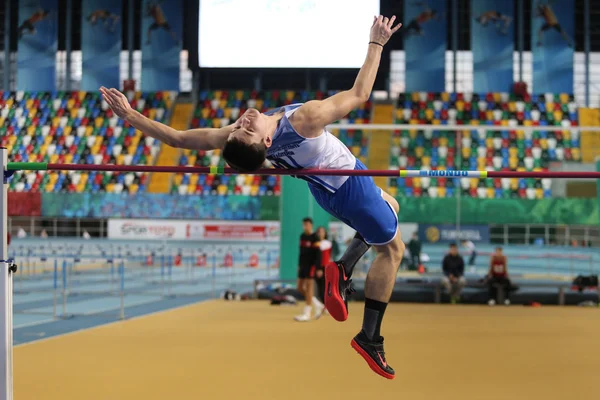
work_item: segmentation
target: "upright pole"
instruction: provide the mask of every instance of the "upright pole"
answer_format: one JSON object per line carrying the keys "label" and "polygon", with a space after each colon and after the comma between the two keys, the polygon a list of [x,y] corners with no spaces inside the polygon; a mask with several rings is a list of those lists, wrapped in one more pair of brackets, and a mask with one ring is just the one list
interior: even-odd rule
{"label": "upright pole", "polygon": [[518,41],[519,63],[519,82],[523,82],[523,62],[524,40],[524,0],[518,0],[518,9],[517,14],[518,12],[517,18],[519,18]]}
{"label": "upright pole", "polygon": [[590,14],[590,0],[584,0],[584,43],[585,65],[585,103],[586,107],[589,107],[590,101]]}
{"label": "upright pole", "polygon": [[7,228],[7,214],[8,180],[4,175],[7,165],[8,150],[2,146],[0,149],[0,162],[2,163],[3,187],[0,193],[0,203],[2,220],[0,224],[0,263],[1,268],[0,273],[0,289],[3,293],[0,297],[0,311],[2,314],[2,321],[3,327],[0,331],[0,342],[2,354],[0,354],[0,378],[2,381],[0,384],[0,400],[13,400],[13,360],[12,356],[13,342],[13,315],[12,298],[13,294],[12,281],[12,272],[8,261]]}
{"label": "upright pole", "polygon": [[5,1],[4,39],[4,53],[3,84],[3,91],[10,91],[10,74],[11,70],[10,65],[10,23],[11,17],[10,13],[11,9],[11,1]]}
{"label": "upright pole", "polygon": [[452,5],[452,40],[453,62],[453,90],[456,94],[457,90],[457,61],[458,39],[458,0],[453,0]]}
{"label": "upright pole", "polygon": [[66,0],[66,41],[65,45],[66,53],[66,78],[65,87],[67,91],[71,91],[71,65],[72,39],[72,0]]}
{"label": "upright pole", "polygon": [[133,63],[134,41],[134,11],[135,13],[134,6],[134,0],[128,0],[128,19],[127,23],[128,25],[128,79],[133,80]]}

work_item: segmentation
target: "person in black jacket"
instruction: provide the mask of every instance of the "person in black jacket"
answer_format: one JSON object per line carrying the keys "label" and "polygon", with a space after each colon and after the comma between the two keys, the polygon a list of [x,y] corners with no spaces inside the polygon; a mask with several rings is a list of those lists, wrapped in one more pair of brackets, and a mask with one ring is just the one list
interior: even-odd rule
{"label": "person in black jacket", "polygon": [[417,232],[414,232],[412,237],[407,247],[408,247],[410,253],[411,265],[410,267],[414,270],[417,270],[420,264],[420,257],[422,246],[419,240]]}
{"label": "person in black jacket", "polygon": [[295,321],[303,322],[308,321],[312,318],[311,314],[314,305],[315,316],[317,317],[321,315],[324,309],[324,305],[314,296],[314,280],[316,268],[321,265],[320,239],[313,230],[313,220],[307,217],[303,219],[303,231],[300,237],[300,250],[298,268],[298,273],[297,290],[304,296],[306,304],[303,313],[295,317]]}
{"label": "person in black jacket", "polygon": [[457,244],[451,243],[449,249],[449,253],[443,258],[442,267],[444,275],[441,281],[442,285],[444,286],[451,298],[451,302],[454,304],[460,299],[460,294],[463,288],[466,284],[466,280],[463,275],[465,266],[462,256],[458,252]]}

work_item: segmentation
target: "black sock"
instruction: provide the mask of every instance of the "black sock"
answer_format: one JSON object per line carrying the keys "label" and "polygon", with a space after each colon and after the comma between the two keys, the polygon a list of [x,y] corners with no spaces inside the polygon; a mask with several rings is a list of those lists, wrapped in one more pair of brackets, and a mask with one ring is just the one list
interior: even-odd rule
{"label": "black sock", "polygon": [[364,238],[357,232],[346,250],[338,262],[342,263],[347,277],[351,276],[354,268],[362,256],[369,250],[371,246],[365,242]]}
{"label": "black sock", "polygon": [[382,302],[366,298],[365,301],[365,306],[363,323],[362,330],[370,340],[377,340],[380,336],[380,330],[383,318],[387,305],[387,303]]}

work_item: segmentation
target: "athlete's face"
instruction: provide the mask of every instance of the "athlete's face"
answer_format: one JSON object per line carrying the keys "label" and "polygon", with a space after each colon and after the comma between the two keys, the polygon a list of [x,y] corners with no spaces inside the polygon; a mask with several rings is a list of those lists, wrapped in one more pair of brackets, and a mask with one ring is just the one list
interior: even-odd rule
{"label": "athlete's face", "polygon": [[309,234],[311,234],[313,231],[313,226],[311,222],[307,221],[303,222],[303,229],[304,233]]}
{"label": "athlete's face", "polygon": [[323,227],[319,227],[317,231],[317,236],[318,234],[319,239],[324,240],[326,236],[326,232],[324,228]]}
{"label": "athlete's face", "polygon": [[271,139],[267,134],[267,117],[254,108],[249,108],[236,122],[233,127],[233,129],[229,136],[230,140],[234,138],[244,141],[245,143],[252,144],[263,142],[269,148],[271,144]]}

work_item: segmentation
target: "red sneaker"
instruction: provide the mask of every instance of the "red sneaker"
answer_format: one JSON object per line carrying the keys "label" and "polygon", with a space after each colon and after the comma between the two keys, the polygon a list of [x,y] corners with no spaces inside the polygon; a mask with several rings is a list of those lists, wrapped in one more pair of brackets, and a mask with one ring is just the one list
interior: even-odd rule
{"label": "red sneaker", "polygon": [[342,264],[335,262],[331,262],[325,266],[325,305],[331,316],[338,321],[345,321],[348,317],[347,295],[352,294],[354,290],[351,285],[351,279],[347,278]]}

